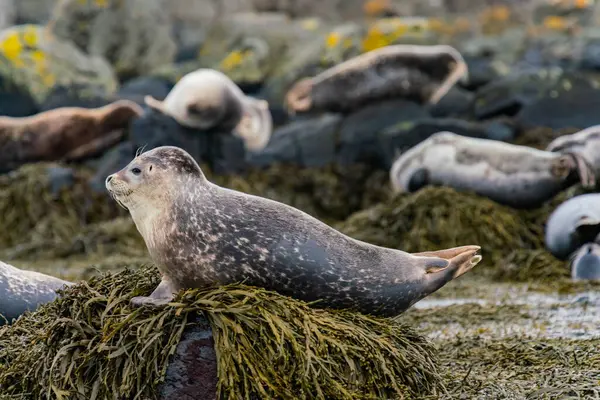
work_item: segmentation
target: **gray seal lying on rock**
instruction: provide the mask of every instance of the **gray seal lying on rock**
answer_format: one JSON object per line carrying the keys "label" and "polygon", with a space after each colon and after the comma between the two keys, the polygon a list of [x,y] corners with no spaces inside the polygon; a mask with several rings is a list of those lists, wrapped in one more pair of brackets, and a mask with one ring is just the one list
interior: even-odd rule
{"label": "gray seal lying on rock", "polygon": [[571,275],[572,279],[576,281],[587,280],[600,280],[600,245],[596,243],[586,243],[576,251],[570,259]]}
{"label": "gray seal lying on rock", "polygon": [[226,132],[230,132],[244,140],[247,150],[256,151],[262,150],[268,144],[272,131],[272,118],[267,101],[246,96],[243,92],[231,79],[221,72],[213,69],[201,68],[185,75],[177,82],[163,101],[158,100],[151,96],[145,96],[144,101],[149,107],[173,118],[180,124],[189,128],[205,130],[218,129]]}
{"label": "gray seal lying on rock", "polygon": [[545,228],[545,245],[549,252],[559,259],[566,260],[584,244],[594,242],[600,233],[600,194],[592,193],[573,197],[559,205],[549,216]]}
{"label": "gray seal lying on rock", "polygon": [[437,133],[399,156],[394,162],[390,171],[390,180],[395,192],[414,192],[428,185],[448,186],[458,190],[470,191],[489,198],[499,203],[517,208],[530,208],[537,207],[563,190],[579,182],[585,187],[593,187],[595,183],[595,175],[584,159],[574,154],[557,154],[528,147],[515,145],[488,139],[471,138],[444,131]]}
{"label": "gray seal lying on rock", "polygon": [[181,289],[241,282],[309,302],[317,301],[320,306],[332,308],[346,308],[365,313],[388,316],[397,315],[415,303],[471,269],[481,260],[480,247],[474,245],[413,254],[373,245],[350,238],[300,210],[278,202],[221,187],[207,180],[196,161],[185,150],[165,145],[146,152],[133,159],[129,165],[106,179],[106,187],[116,201],[127,209],[146,244],[150,255],[162,274],[162,281],[150,296],[132,298],[133,304],[165,304]]}
{"label": "gray seal lying on rock", "polygon": [[33,311],[41,305],[53,301],[57,296],[57,290],[65,288],[74,284],[55,277],[32,271],[20,269],[0,261],[0,325],[5,324],[5,319],[9,322],[16,319],[26,311]]}
{"label": "gray seal lying on rock", "polygon": [[600,174],[600,125],[595,125],[569,135],[564,135],[556,138],[546,147],[546,151],[561,153],[574,153],[579,155],[585,159],[590,164],[596,175]]}
{"label": "gray seal lying on rock", "polygon": [[421,103],[435,104],[453,87],[456,82],[467,78],[468,70],[465,62],[459,51],[449,45],[392,45],[367,52],[335,66],[314,77],[301,79],[292,86],[286,94],[285,102],[289,112],[332,111],[340,112],[354,110],[371,102],[394,98],[403,98]]}

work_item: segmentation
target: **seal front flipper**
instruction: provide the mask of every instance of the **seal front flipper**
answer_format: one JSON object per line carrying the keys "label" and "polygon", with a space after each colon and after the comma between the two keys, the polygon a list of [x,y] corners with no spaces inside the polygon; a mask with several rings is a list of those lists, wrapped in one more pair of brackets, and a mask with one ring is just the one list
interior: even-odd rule
{"label": "seal front flipper", "polygon": [[156,99],[150,95],[147,95],[144,97],[144,101],[147,106],[166,115],[167,115],[163,102]]}
{"label": "seal front flipper", "polygon": [[478,254],[481,246],[462,246],[438,251],[432,251],[417,253],[412,253],[413,256],[425,257],[429,259],[426,262],[425,270],[426,276],[435,279],[440,278],[445,283],[462,275],[467,272],[475,266],[482,260],[482,256]]}
{"label": "seal front flipper", "polygon": [[133,297],[130,301],[132,306],[136,307],[144,305],[159,306],[165,305],[172,301],[177,291],[176,290],[170,280],[164,277],[154,291],[148,296],[139,296]]}

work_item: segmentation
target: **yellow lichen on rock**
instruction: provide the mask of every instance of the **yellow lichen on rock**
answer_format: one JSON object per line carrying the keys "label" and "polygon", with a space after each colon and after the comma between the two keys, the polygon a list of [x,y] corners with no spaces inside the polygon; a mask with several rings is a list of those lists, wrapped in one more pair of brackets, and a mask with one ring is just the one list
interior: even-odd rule
{"label": "yellow lichen on rock", "polygon": [[429,19],[425,18],[407,18],[395,17],[393,18],[387,18],[379,19],[370,25],[365,36],[362,41],[362,51],[366,52],[390,45],[396,44],[402,41],[411,42],[419,42],[436,32],[431,29]]}
{"label": "yellow lichen on rock", "polygon": [[0,64],[0,75],[27,90],[35,100],[41,103],[56,84],[67,87],[76,86],[89,86],[99,87],[109,94],[116,90],[117,82],[111,68],[104,60],[88,56],[82,53],[69,42],[60,40],[50,35],[42,26],[27,24],[9,28],[0,33],[0,54],[7,62]]}

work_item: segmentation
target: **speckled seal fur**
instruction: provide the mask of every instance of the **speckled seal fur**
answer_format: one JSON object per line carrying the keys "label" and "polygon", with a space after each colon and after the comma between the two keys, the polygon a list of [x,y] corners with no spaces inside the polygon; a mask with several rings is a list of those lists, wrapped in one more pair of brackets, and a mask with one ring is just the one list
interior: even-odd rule
{"label": "speckled seal fur", "polygon": [[437,133],[399,156],[392,165],[389,178],[396,193],[416,191],[428,185],[447,186],[458,190],[471,191],[500,203],[517,208],[530,208],[537,207],[563,190],[577,183],[589,188],[595,186],[595,175],[585,160],[575,154],[559,154],[493,140],[467,137],[445,131]]}
{"label": "speckled seal fur", "polygon": [[201,68],[186,75],[179,80],[162,102],[150,96],[146,96],[144,100],[149,107],[173,118],[181,125],[191,128],[205,130],[217,129],[226,132],[230,132],[243,139],[247,149],[251,151],[258,151],[263,149],[269,141],[272,133],[272,118],[267,101],[246,96],[238,86],[228,77],[219,71],[206,68]]}
{"label": "speckled seal fur", "polygon": [[546,151],[561,153],[572,153],[577,154],[587,161],[591,166],[596,176],[600,176],[600,125],[595,125],[582,130],[573,134],[561,136],[555,139],[546,147]]}
{"label": "speckled seal fur", "polygon": [[0,261],[0,326],[7,322],[11,322],[27,311],[33,311],[41,305],[53,301],[57,296],[57,290],[74,284],[66,281],[34,271],[22,270]]}
{"label": "speckled seal fur", "polygon": [[106,187],[118,203],[127,208],[146,244],[151,256],[163,275],[163,280],[150,296],[134,298],[133,304],[160,304],[169,301],[179,289],[202,287],[240,282],[274,291],[303,301],[318,301],[322,307],[347,308],[366,313],[389,316],[399,314],[416,302],[472,268],[480,261],[479,246],[465,246],[437,251],[411,254],[398,250],[380,247],[352,239],[305,213],[285,204],[221,187],[207,180],[197,163],[188,153],[177,147],[159,147],[137,156],[129,165],[106,179]]}
{"label": "speckled seal fur", "polygon": [[585,280],[600,281],[600,244],[596,243],[586,243],[577,250],[570,258],[569,262],[571,270],[571,276],[574,281],[581,281]]}
{"label": "speckled seal fur", "polygon": [[317,111],[331,111],[342,112],[354,110],[371,102],[392,98],[403,98],[421,103],[435,104],[460,80],[466,80],[468,76],[468,69],[461,54],[453,47],[446,45],[392,45],[367,52],[335,66],[314,77],[299,80],[287,92],[285,102],[290,113]]}
{"label": "speckled seal fur", "polygon": [[110,147],[121,140],[133,119],[143,114],[143,109],[134,102],[127,100],[119,100],[105,106],[92,109],[76,107],[63,107],[47,111],[28,117],[17,118],[7,117],[0,117],[0,169],[12,169],[29,162],[50,161],[73,161],[98,154]]}
{"label": "speckled seal fur", "polygon": [[563,260],[567,259],[584,244],[594,242],[599,239],[600,231],[600,194],[593,193],[576,196],[571,198],[559,205],[549,216],[545,228],[545,245],[549,252],[559,259]]}

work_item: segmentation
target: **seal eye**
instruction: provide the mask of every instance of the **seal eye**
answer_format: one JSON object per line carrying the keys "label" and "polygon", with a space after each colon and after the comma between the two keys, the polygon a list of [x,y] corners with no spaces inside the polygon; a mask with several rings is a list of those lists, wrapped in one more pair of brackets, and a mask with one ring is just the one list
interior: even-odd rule
{"label": "seal eye", "polygon": [[138,168],[136,167],[132,169],[131,172],[135,175],[139,175],[141,172],[142,171]]}

